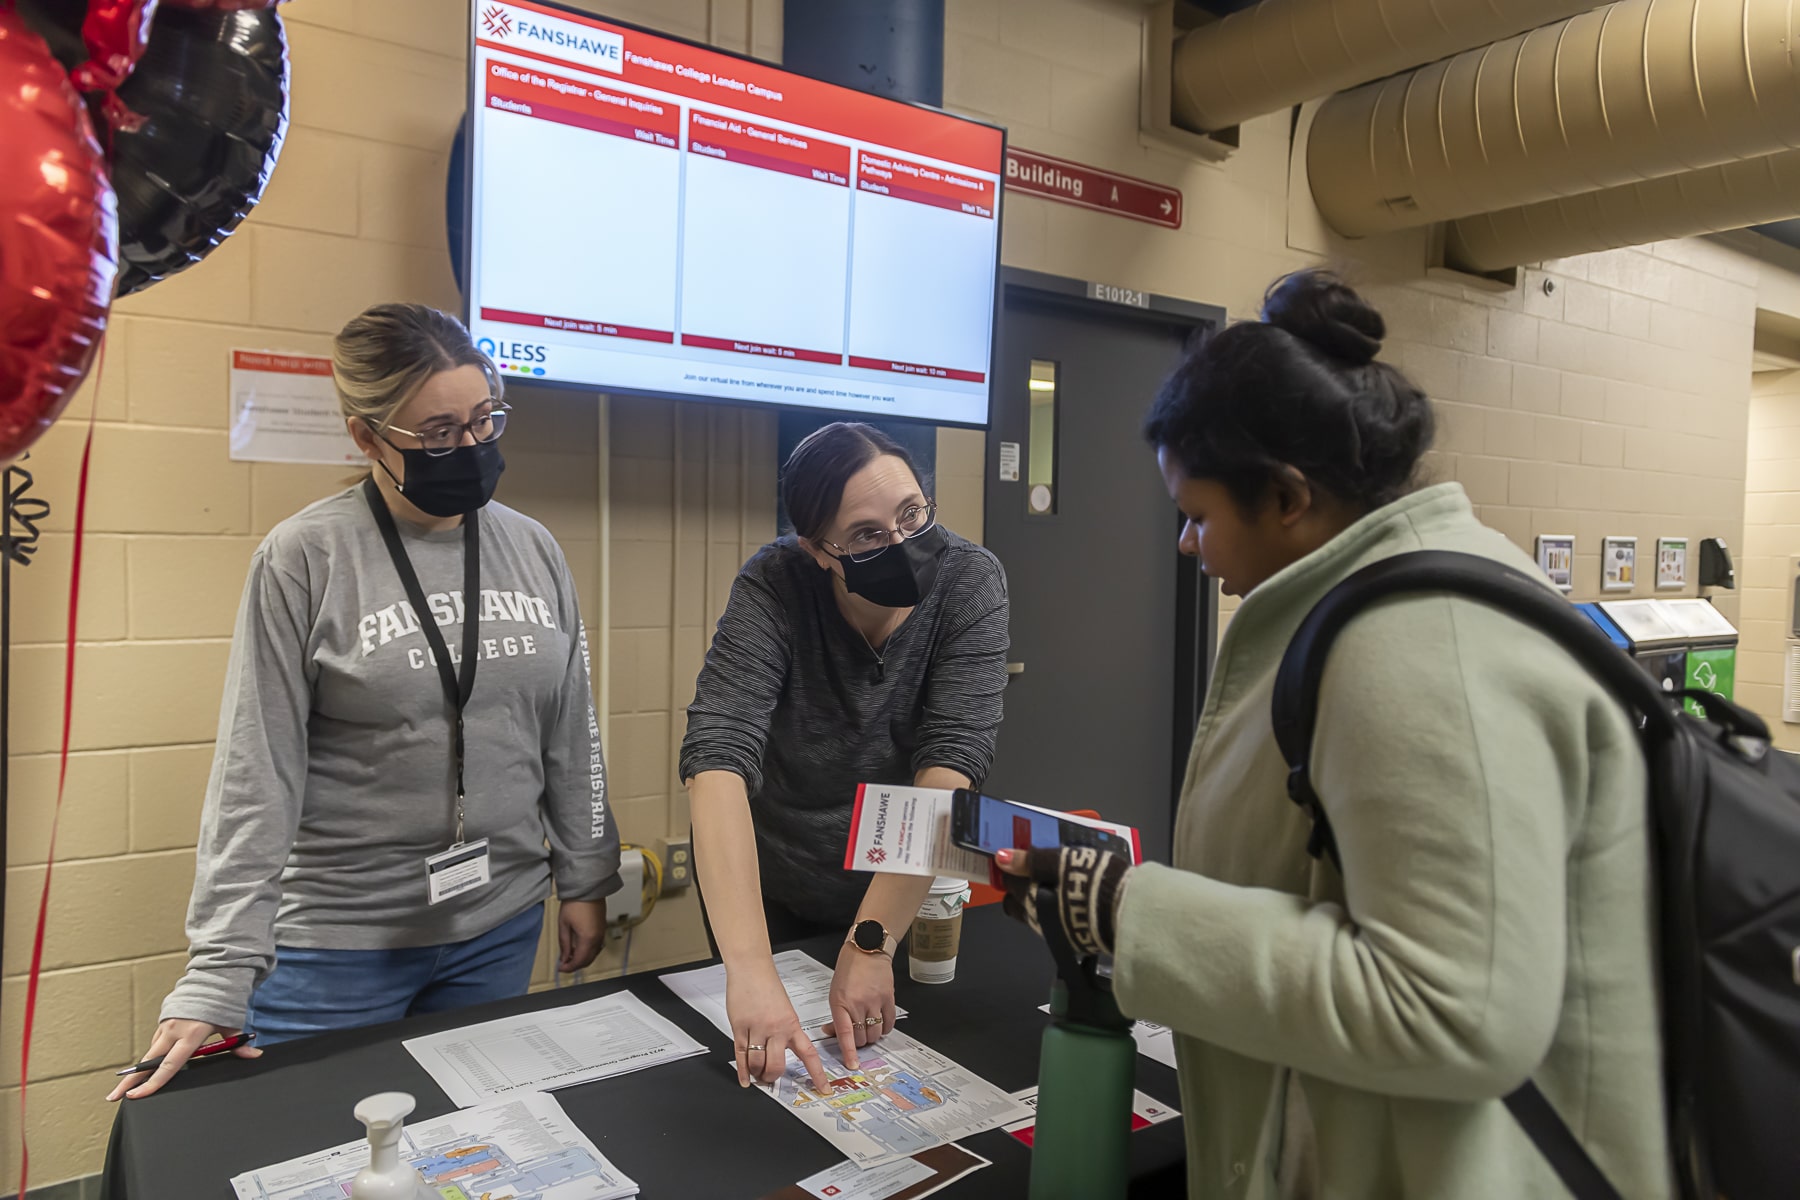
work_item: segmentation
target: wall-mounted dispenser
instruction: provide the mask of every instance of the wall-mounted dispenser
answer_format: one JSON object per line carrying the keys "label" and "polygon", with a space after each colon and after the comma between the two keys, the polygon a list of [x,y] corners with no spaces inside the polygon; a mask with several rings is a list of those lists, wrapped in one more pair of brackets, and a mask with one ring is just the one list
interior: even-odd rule
{"label": "wall-mounted dispenser", "polygon": [[1698,580],[1699,588],[1711,588],[1735,589],[1735,573],[1730,554],[1723,539],[1715,537],[1701,539]]}

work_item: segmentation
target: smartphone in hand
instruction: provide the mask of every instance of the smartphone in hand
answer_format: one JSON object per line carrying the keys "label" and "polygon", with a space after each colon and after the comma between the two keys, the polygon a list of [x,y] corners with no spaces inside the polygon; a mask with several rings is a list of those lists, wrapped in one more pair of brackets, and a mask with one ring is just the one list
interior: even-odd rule
{"label": "smartphone in hand", "polygon": [[958,789],[952,796],[951,837],[956,846],[990,856],[1002,849],[1040,849],[1064,846],[1087,846],[1121,855],[1128,862],[1136,861],[1130,843],[1119,834],[1078,821],[1062,814],[988,796],[966,789]]}

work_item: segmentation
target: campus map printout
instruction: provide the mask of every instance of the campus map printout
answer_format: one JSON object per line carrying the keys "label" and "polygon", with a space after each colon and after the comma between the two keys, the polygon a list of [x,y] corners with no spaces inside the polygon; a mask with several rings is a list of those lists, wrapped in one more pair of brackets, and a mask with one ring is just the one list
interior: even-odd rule
{"label": "campus map printout", "polygon": [[[616,1169],[568,1119],[552,1096],[537,1092],[405,1127],[400,1149],[402,1158],[417,1170],[431,1193],[446,1200],[617,1200],[638,1195],[638,1185]],[[346,1200],[354,1176],[368,1163],[368,1142],[359,1140],[235,1177],[231,1182],[238,1200]]]}
{"label": "campus map printout", "polygon": [[931,1148],[1031,1117],[1033,1110],[971,1072],[896,1030],[859,1054],[860,1068],[853,1072],[844,1065],[831,1038],[814,1042],[830,1086],[822,1093],[813,1089],[804,1065],[791,1056],[786,1075],[763,1089],[860,1167],[871,1168],[904,1159]]}
{"label": "campus map printout", "polygon": [[[830,988],[835,978],[834,970],[798,949],[775,954],[773,961],[802,1028],[816,1034],[826,1033],[833,1019],[829,1001]],[[726,1005],[727,971],[722,963],[662,976],[662,982],[708,1020],[726,1039],[733,1036]],[[907,1016],[905,1008],[896,1008],[896,1018]]]}

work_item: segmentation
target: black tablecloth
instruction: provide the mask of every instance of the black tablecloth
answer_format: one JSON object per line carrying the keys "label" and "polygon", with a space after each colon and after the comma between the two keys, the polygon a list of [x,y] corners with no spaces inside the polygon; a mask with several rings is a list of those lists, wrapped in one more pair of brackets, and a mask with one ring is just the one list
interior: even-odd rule
{"label": "black tablecloth", "polygon": [[[753,1200],[844,1160],[829,1143],[754,1089],[739,1089],[729,1057],[731,1042],[659,982],[658,972],[552,991],[471,1009],[282,1044],[256,1060],[208,1061],[182,1073],[156,1097],[121,1104],[108,1153],[102,1194],[108,1200],[230,1200],[232,1176],[356,1139],[363,1133],[351,1110],[366,1095],[396,1089],[417,1097],[414,1122],[444,1115],[456,1107],[401,1045],[403,1039],[503,1016],[575,1003],[627,988],[709,1048],[706,1055],[553,1093],[571,1120],[653,1200]],[[917,985],[897,963],[897,1000],[908,1011],[901,1030],[1010,1092],[1034,1084],[1052,965],[1040,941],[991,906],[968,912],[956,980],[946,985]],[[1000,1130],[966,1139],[967,1148],[994,1163],[938,1194],[947,1197],[1027,1197],[1029,1149]],[[1137,1132],[1132,1139],[1133,1196],[1182,1195],[1182,1122],[1177,1120]],[[1164,1104],[1179,1105],[1174,1071],[1138,1055],[1138,1088]],[[796,943],[823,963],[834,963],[841,940],[831,937]]]}

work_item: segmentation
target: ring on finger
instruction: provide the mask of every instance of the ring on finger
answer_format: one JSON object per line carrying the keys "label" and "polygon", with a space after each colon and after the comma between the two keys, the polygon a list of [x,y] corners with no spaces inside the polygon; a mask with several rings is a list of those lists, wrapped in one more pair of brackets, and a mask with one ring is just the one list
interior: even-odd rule
{"label": "ring on finger", "polygon": [[760,1044],[750,1044],[745,1047],[746,1052],[764,1052],[767,1048]]}
{"label": "ring on finger", "polygon": [[882,1018],[878,1016],[871,1016],[863,1019],[861,1023],[865,1026],[876,1026],[882,1024]]}

